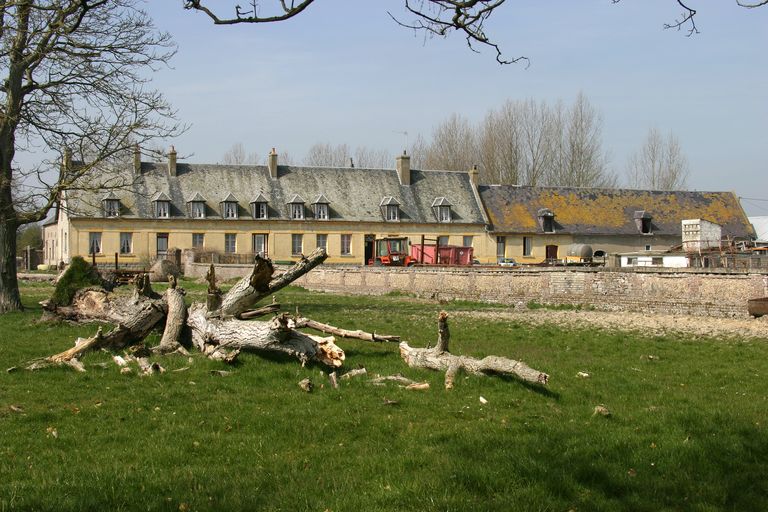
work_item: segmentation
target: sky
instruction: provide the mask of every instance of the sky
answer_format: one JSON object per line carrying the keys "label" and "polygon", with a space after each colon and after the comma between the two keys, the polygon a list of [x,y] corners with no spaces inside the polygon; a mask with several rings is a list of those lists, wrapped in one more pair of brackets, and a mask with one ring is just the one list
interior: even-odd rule
{"label": "sky", "polygon": [[[178,111],[179,119],[190,126],[187,132],[169,143],[192,163],[217,163],[235,142],[264,157],[272,147],[298,161],[315,142],[385,149],[396,155],[419,133],[428,140],[435,126],[455,112],[475,123],[508,100],[571,101],[582,91],[603,118],[603,146],[609,153],[609,168],[624,174],[628,157],[640,148],[650,128],[676,135],[690,164],[689,188],[699,190],[736,191],[749,215],[768,215],[768,31],[768,7],[744,10],[733,0],[689,0],[688,5],[698,10],[696,20],[700,33],[687,37],[686,31],[664,30],[662,26],[682,13],[675,0],[625,0],[615,5],[609,0],[509,0],[496,11],[486,26],[487,34],[501,46],[505,57],[527,56],[531,64],[498,65],[490,47],[473,54],[458,34],[445,38],[429,38],[397,25],[386,10],[410,22],[401,0],[321,0],[293,20],[267,25],[215,26],[204,14],[182,10],[181,1],[151,0],[145,7],[160,29],[170,32],[179,46],[170,68],[155,72],[152,83]],[[209,4],[234,5],[237,1],[213,0]]]}

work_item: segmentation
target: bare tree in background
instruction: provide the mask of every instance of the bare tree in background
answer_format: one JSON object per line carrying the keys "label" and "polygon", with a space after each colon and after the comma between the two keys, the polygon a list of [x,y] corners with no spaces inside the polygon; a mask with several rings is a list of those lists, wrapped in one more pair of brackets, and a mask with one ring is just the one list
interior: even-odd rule
{"label": "bare tree in background", "polygon": [[347,144],[342,144],[334,146],[329,143],[315,143],[308,151],[304,159],[304,164],[313,167],[342,167],[375,168],[392,168],[394,165],[394,160],[389,152],[385,150],[370,148],[366,146],[359,146],[352,152]]}
{"label": "bare tree in background", "polygon": [[353,161],[355,166],[360,168],[383,169],[392,168],[396,162],[388,150],[370,148],[366,146],[360,146],[355,149]]}
{"label": "bare tree in background", "polygon": [[456,171],[467,171],[477,164],[478,160],[475,130],[466,118],[454,113],[447,119],[436,127],[433,133],[431,142],[428,146],[424,163],[424,167],[428,169]]}
{"label": "bare tree in background", "polygon": [[307,152],[304,159],[304,165],[312,167],[349,167],[350,151],[348,145],[342,144],[336,146],[326,143],[315,143]]}
{"label": "bare tree in background", "polygon": [[522,154],[521,135],[522,121],[519,103],[509,100],[496,111],[491,109],[482,122],[478,131],[478,143],[480,178],[482,182],[487,183],[521,185],[520,169]]}
{"label": "bare tree in background", "polygon": [[570,108],[566,108],[561,102],[556,105],[551,116],[553,129],[549,131],[554,139],[553,144],[554,148],[553,167],[547,179],[550,185],[568,187],[617,187],[619,177],[607,170],[607,157],[602,147],[602,119],[583,93],[579,93],[574,103]]}
{"label": "bare tree in background", "polygon": [[[177,134],[180,130],[174,120],[174,113],[160,94],[145,87],[151,71],[166,64],[175,52],[170,36],[155,29],[150,18],[139,8],[137,0],[17,0],[0,2],[0,313],[22,309],[18,288],[15,257],[17,227],[44,219],[63,191],[81,188],[102,188],[119,186],[114,174],[108,172],[110,163],[123,160],[135,144]],[[15,156],[24,152],[58,155],[55,169],[63,159],[60,171],[50,178],[45,172],[54,162],[41,162],[39,167],[25,172],[14,165]]]}
{"label": "bare tree in background", "polygon": [[232,145],[222,157],[222,163],[226,165],[256,165],[261,161],[257,153],[246,153],[246,149],[242,143],[239,142]]}
{"label": "bare tree in background", "polygon": [[678,140],[671,132],[665,140],[657,128],[651,128],[645,142],[640,150],[629,158],[628,173],[630,186],[655,190],[684,190],[687,186],[689,171],[687,160],[682,151]]}
{"label": "bare tree in background", "polygon": [[411,161],[411,167],[414,169],[425,169],[428,150],[428,145],[422,134],[417,134],[412,140],[409,145],[408,152],[410,153]]}

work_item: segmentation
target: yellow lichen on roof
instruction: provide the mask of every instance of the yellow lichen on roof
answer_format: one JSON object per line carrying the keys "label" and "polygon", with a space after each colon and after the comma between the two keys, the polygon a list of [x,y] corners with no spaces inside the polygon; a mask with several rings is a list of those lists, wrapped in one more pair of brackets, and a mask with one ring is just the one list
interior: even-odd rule
{"label": "yellow lichen on roof", "polygon": [[572,192],[566,195],[550,191],[542,191],[540,201],[543,206],[551,209],[555,215],[557,221],[564,224],[597,225],[612,227],[620,227],[626,222],[625,203],[620,196],[603,194],[598,195],[594,200],[587,200]]}
{"label": "yellow lichen on roof", "polygon": [[510,226],[513,225],[523,229],[528,229],[535,230],[538,226],[537,221],[528,209],[526,204],[519,203],[515,203],[503,209],[503,217],[500,224]]}

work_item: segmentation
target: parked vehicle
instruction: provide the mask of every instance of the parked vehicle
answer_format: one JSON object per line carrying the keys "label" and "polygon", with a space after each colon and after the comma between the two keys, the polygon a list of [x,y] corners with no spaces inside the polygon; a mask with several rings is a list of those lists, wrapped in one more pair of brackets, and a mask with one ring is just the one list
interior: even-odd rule
{"label": "parked vehicle", "polygon": [[517,267],[518,265],[516,261],[512,258],[500,258],[498,262],[499,266],[506,267]]}
{"label": "parked vehicle", "polygon": [[416,262],[408,252],[408,238],[404,237],[393,238],[387,238],[379,239],[375,241],[375,253],[373,261],[368,263],[377,266],[413,266]]}

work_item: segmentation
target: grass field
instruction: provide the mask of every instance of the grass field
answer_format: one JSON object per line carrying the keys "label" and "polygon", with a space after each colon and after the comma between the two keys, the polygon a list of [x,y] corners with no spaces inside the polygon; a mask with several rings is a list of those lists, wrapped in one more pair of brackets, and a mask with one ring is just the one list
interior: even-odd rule
{"label": "grass field", "polygon": [[[432,384],[428,391],[407,391],[394,385],[376,387],[359,378],[332,390],[321,366],[302,368],[297,362],[246,355],[228,377],[213,376],[209,371],[225,367],[198,357],[166,356],[161,362],[168,370],[189,369],[145,378],[121,374],[105,353],[85,357],[86,374],[64,369],[0,374],[0,510],[216,510],[351,511],[450,510],[549,511],[768,510],[768,384],[768,341],[693,340],[591,330],[564,330],[555,325],[534,327],[518,322],[462,319],[451,322],[452,351],[477,356],[496,354],[519,359],[551,375],[549,388],[543,391],[511,379],[461,377],[452,391],[444,391],[442,374],[407,369],[398,357],[397,346],[339,340],[347,355],[347,367],[365,366],[370,373],[403,375]],[[401,335],[416,347],[435,339],[437,311],[469,311],[494,307],[464,302],[441,305],[396,295],[374,298],[336,296],[289,288],[277,294],[285,309],[340,326]],[[0,317],[0,369],[69,348],[76,337],[93,334],[96,326],[42,325],[37,301],[50,295],[51,286],[29,284],[21,289],[28,311]],[[312,394],[303,393],[296,383],[307,376],[318,386]],[[202,287],[183,282],[191,299],[201,296]],[[599,403],[613,412],[610,418],[592,415]],[[590,379],[577,378],[579,371],[589,372]]]}

